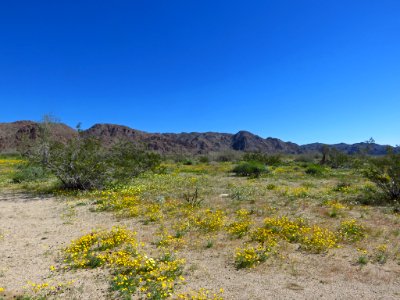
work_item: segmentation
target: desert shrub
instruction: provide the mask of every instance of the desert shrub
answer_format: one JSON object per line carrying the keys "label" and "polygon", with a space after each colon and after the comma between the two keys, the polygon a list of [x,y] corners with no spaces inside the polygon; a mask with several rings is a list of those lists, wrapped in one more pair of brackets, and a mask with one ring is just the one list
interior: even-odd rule
{"label": "desert shrub", "polygon": [[12,177],[12,181],[15,183],[29,182],[48,178],[49,176],[49,172],[40,165],[36,164],[22,164],[17,167],[17,169],[15,173],[14,173]]}
{"label": "desert shrub", "polygon": [[261,163],[252,161],[253,162],[245,162],[241,163],[238,165],[232,170],[236,175],[241,176],[259,177],[262,173],[266,173],[267,169],[265,165]]}
{"label": "desert shrub", "polygon": [[124,182],[148,170],[154,170],[160,164],[160,157],[155,154],[136,149],[132,143],[120,143],[109,149],[104,148],[99,140],[92,138],[79,137],[71,139],[65,143],[49,140],[45,142],[39,141],[38,145],[29,152],[28,157],[31,164],[35,165],[39,165],[45,170],[52,174],[60,180],[64,189],[77,189],[84,190],[104,188],[108,184],[115,182]]}
{"label": "desert shrub", "polygon": [[385,157],[379,158],[370,158],[369,164],[364,173],[367,178],[376,184],[376,185],[383,193],[386,199],[392,202],[398,202],[400,199],[400,154],[396,154],[390,151]]}
{"label": "desert shrub", "polygon": [[132,143],[128,142],[121,142],[112,147],[107,163],[110,168],[112,168],[112,177],[119,182],[128,180],[141,174],[147,171],[160,171],[157,169],[161,163],[161,159],[160,155],[140,149]]}
{"label": "desert shrub", "polygon": [[349,166],[351,163],[351,161],[350,156],[334,148],[333,147],[330,151],[328,160],[326,164],[333,168],[341,168]]}
{"label": "desert shrub", "polygon": [[257,188],[252,185],[229,185],[229,196],[231,199],[241,201],[252,200],[256,199],[257,195]]}
{"label": "desert shrub", "polygon": [[202,163],[209,163],[210,160],[208,156],[200,156],[199,158],[199,162]]}
{"label": "desert shrub", "polygon": [[310,165],[306,168],[305,173],[314,176],[318,176],[323,174],[325,170],[324,167],[321,166],[317,164],[313,164],[311,165]]}
{"label": "desert shrub", "polygon": [[245,161],[250,162],[257,162],[262,163],[269,166],[276,166],[281,164],[282,163],[282,159],[281,155],[278,154],[274,155],[270,155],[257,152],[253,153],[246,153],[244,154],[242,159]]}
{"label": "desert shrub", "polygon": [[[173,187],[174,191],[179,191],[180,195],[179,195],[186,203],[192,207],[196,207],[201,205],[204,200],[204,196],[209,185],[208,178],[204,176],[194,177],[196,176],[183,176],[175,183],[175,187]],[[156,186],[156,189],[159,190],[159,187]],[[174,179],[177,180],[177,178]]]}
{"label": "desert shrub", "polygon": [[186,159],[181,163],[184,165],[193,165],[193,161],[190,159]]}
{"label": "desert shrub", "polygon": [[47,156],[43,158],[42,165],[60,180],[64,188],[69,189],[84,189],[103,188],[111,176],[111,171],[108,164],[106,151],[101,146],[100,142],[92,138],[79,138],[70,140],[65,144],[57,142],[53,142],[49,147]]}

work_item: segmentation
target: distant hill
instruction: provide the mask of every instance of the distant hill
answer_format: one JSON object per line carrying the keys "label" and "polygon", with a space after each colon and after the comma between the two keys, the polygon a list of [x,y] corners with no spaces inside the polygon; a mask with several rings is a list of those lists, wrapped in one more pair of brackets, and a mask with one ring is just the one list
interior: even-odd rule
{"label": "distant hill", "polygon": [[[206,154],[212,152],[220,152],[230,150],[248,152],[299,154],[313,152],[319,152],[324,144],[320,143],[316,143],[304,145],[299,145],[289,142],[285,142],[276,138],[264,138],[246,131],[240,131],[236,134],[212,132],[199,133],[195,132],[187,133],[150,133],[130,128],[126,126],[111,124],[97,124],[82,132],[83,136],[99,138],[106,145],[110,145],[121,140],[126,140],[131,141],[137,144],[146,146],[149,150],[153,150],[165,154],[169,153],[188,154]],[[10,123],[0,123],[0,152],[8,152],[15,151],[23,142],[35,140],[39,133],[39,127],[38,123],[31,121],[18,121]],[[330,146],[349,154],[357,153],[368,148],[371,155],[381,155],[385,153],[387,146],[376,144],[356,143],[358,144],[341,144],[330,145]],[[52,125],[51,130],[53,137],[60,141],[66,141],[78,134],[76,130],[62,123],[57,123]],[[399,146],[396,150],[400,152]]]}
{"label": "distant hill", "polygon": [[[0,123],[0,152],[12,152],[17,150],[19,146],[30,141],[34,141],[38,137],[39,133],[39,125],[37,122],[29,121],[17,121],[10,123]],[[78,135],[77,131],[66,125],[61,123],[57,123],[51,126],[51,133],[54,138],[60,141],[66,141],[71,138]]]}
{"label": "distant hill", "polygon": [[[343,143],[327,145],[347,154],[356,154],[362,152],[367,152],[371,155],[382,155],[386,154],[388,145],[380,145],[375,143],[371,143],[361,142],[362,143],[348,144]],[[324,144],[320,143],[311,143],[313,144],[302,145],[301,147],[303,152],[320,152]],[[395,147],[395,152],[400,152],[400,147]]]}
{"label": "distant hill", "polygon": [[246,131],[241,131],[235,134],[211,132],[199,133],[195,132],[187,133],[149,133],[129,128],[125,126],[110,124],[96,124],[82,133],[86,136],[93,136],[101,139],[105,144],[109,144],[119,140],[129,140],[136,143],[146,145],[148,149],[158,151],[162,153],[180,153],[203,154],[211,152],[217,152],[229,150],[246,151],[257,151],[269,153],[283,152],[286,153],[300,153],[300,147],[296,144],[284,142],[278,139],[269,138],[265,139]]}

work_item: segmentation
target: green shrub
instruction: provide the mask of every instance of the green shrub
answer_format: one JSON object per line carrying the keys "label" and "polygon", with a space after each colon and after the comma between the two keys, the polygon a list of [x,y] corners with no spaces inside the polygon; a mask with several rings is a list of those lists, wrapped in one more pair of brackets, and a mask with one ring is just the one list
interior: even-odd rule
{"label": "green shrub", "polygon": [[394,202],[398,202],[400,199],[400,154],[396,154],[390,151],[385,157],[379,158],[374,158],[370,159],[369,164],[364,173],[367,178],[376,184],[376,185],[383,193],[385,198],[390,201]]}
{"label": "green shrub", "polygon": [[209,163],[210,160],[208,156],[200,156],[199,158],[199,162],[202,163]]}
{"label": "green shrub", "polygon": [[131,179],[148,170],[155,170],[161,160],[159,155],[139,150],[131,143],[119,143],[109,149],[104,148],[98,139],[90,138],[86,138],[79,136],[64,143],[53,141],[40,142],[29,154],[28,158],[32,164],[40,166],[60,180],[64,189],[79,189],[84,190],[104,188],[108,184],[118,182],[124,182]]}
{"label": "green shrub", "polygon": [[333,168],[341,168],[350,166],[351,162],[350,156],[334,148],[332,148],[329,153],[329,157],[327,162],[327,166],[328,165]]}
{"label": "green shrub", "polygon": [[316,164],[311,164],[313,165],[310,165],[306,168],[305,173],[310,175],[315,176],[321,175],[323,174],[325,170],[324,167],[321,166]]}
{"label": "green shrub", "polygon": [[262,173],[266,173],[267,169],[265,165],[261,163],[252,161],[250,162],[245,162],[241,163],[238,165],[232,170],[236,175],[241,176],[259,177]]}
{"label": "green shrub", "polygon": [[244,154],[243,159],[244,161],[251,162],[257,162],[265,164],[269,166],[276,166],[282,164],[282,159],[281,155],[278,154],[274,155],[270,155],[257,152],[253,153],[248,153]]}
{"label": "green shrub", "polygon": [[49,174],[43,167],[39,165],[27,164],[23,164],[19,166],[18,166],[17,170],[13,175],[11,180],[15,183],[29,182],[43,179],[48,178]]}
{"label": "green shrub", "polygon": [[111,173],[107,159],[108,159],[106,151],[101,146],[100,142],[92,138],[78,138],[69,140],[66,144],[55,142],[50,143],[47,153],[42,158],[42,165],[53,174],[61,181],[63,187],[67,189],[85,189],[103,188],[110,177]]}
{"label": "green shrub", "polygon": [[158,168],[161,162],[161,158],[158,154],[146,151],[142,149],[138,149],[133,143],[129,142],[120,142],[112,147],[108,156],[107,163],[108,167],[111,169],[111,177],[115,180],[119,182],[129,181],[132,178],[136,177],[141,174],[147,171],[156,171],[161,172]]}
{"label": "green shrub", "polygon": [[184,165],[193,165],[193,161],[189,159],[185,159],[182,163]]}

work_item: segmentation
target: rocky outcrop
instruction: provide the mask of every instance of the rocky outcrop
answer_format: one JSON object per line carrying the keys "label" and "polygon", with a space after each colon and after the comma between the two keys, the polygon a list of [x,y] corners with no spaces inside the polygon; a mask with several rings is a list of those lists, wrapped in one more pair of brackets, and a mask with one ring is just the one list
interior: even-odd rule
{"label": "rocky outcrop", "polygon": [[[29,121],[17,121],[10,123],[0,123],[0,152],[11,152],[15,151],[20,147],[37,139],[40,134],[39,124],[37,122]],[[53,138],[59,141],[64,142],[73,137],[77,136],[77,132],[73,129],[66,125],[61,123],[51,124],[49,131]]]}
{"label": "rocky outcrop", "polygon": [[[296,154],[311,152],[320,152],[323,144],[317,143],[300,146],[294,143],[286,142],[276,138],[263,138],[246,131],[240,131],[235,134],[212,132],[199,133],[195,132],[187,133],[149,133],[121,125],[109,124],[96,124],[88,129],[83,131],[82,135],[88,137],[95,137],[101,140],[104,145],[111,145],[117,142],[126,140],[164,154],[172,153],[179,154],[206,154],[212,152],[219,152],[231,150],[247,152],[277,153]],[[7,152],[16,150],[22,143],[35,140],[39,134],[39,124],[31,121],[19,121],[11,123],[0,123],[0,152]],[[330,145],[330,146],[349,154],[359,153],[361,151],[367,151],[371,154],[376,155],[380,155],[386,153],[386,146],[382,145],[362,143],[354,144],[341,144]],[[77,131],[64,124],[56,123],[51,126],[51,133],[54,138],[62,142],[78,135]],[[399,146],[396,151],[400,151]]]}

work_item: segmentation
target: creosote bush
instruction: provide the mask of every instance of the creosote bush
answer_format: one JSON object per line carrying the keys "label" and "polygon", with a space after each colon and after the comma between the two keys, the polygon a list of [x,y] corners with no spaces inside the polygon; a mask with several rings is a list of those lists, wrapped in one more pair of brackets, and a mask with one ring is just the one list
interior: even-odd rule
{"label": "creosote bush", "polygon": [[64,189],[77,189],[81,190],[100,189],[112,183],[121,182],[126,182],[135,177],[149,170],[155,170],[161,161],[160,156],[154,153],[149,153],[143,150],[137,148],[134,144],[127,142],[118,143],[110,148],[105,148],[98,139],[85,137],[80,134],[64,143],[53,140],[44,136],[39,138],[37,144],[31,148],[27,155],[30,164],[34,166],[38,166],[42,169],[52,174],[59,179]]}
{"label": "creosote bush", "polygon": [[325,170],[324,167],[321,166],[317,164],[310,164],[305,171],[306,174],[314,176],[318,176],[323,174]]}
{"label": "creosote bush", "polygon": [[38,180],[42,180],[48,178],[49,174],[49,172],[43,168],[40,164],[33,164],[29,163],[31,164],[22,164],[18,165],[16,172],[14,173],[12,177],[12,181],[15,183],[29,182]]}
{"label": "creosote bush", "polygon": [[136,146],[129,142],[120,142],[112,147],[110,152],[110,156],[108,159],[108,164],[112,170],[113,174],[112,175],[114,179],[120,182],[126,181],[133,177],[136,177],[141,174],[149,170],[154,172],[161,163],[161,158],[158,154],[150,152],[146,152],[145,150],[137,148]]}
{"label": "creosote bush", "polygon": [[261,163],[253,161],[250,162],[245,162],[241,163],[238,165],[232,170],[236,175],[241,176],[246,176],[258,178],[261,174],[268,172],[266,166],[262,163]]}
{"label": "creosote bush", "polygon": [[400,154],[396,154],[389,150],[389,154],[384,157],[380,158],[370,158],[369,165],[365,171],[365,176],[370,180],[375,183],[378,188],[383,192],[385,198],[394,204],[399,202],[400,198]]}
{"label": "creosote bush", "polygon": [[253,153],[245,153],[243,157],[243,160],[249,162],[257,162],[262,163],[269,166],[277,166],[281,164],[282,164],[282,159],[281,155],[278,154],[274,155],[270,155],[257,152]]}
{"label": "creosote bush", "polygon": [[51,142],[46,150],[40,153],[33,154],[30,158],[39,163],[47,170],[57,177],[61,182],[64,189],[80,189],[85,190],[97,188],[103,188],[106,183],[109,179],[111,175],[111,170],[109,167],[108,159],[106,151],[102,147],[99,141],[92,138],[76,138],[69,141],[65,144],[58,142]]}

